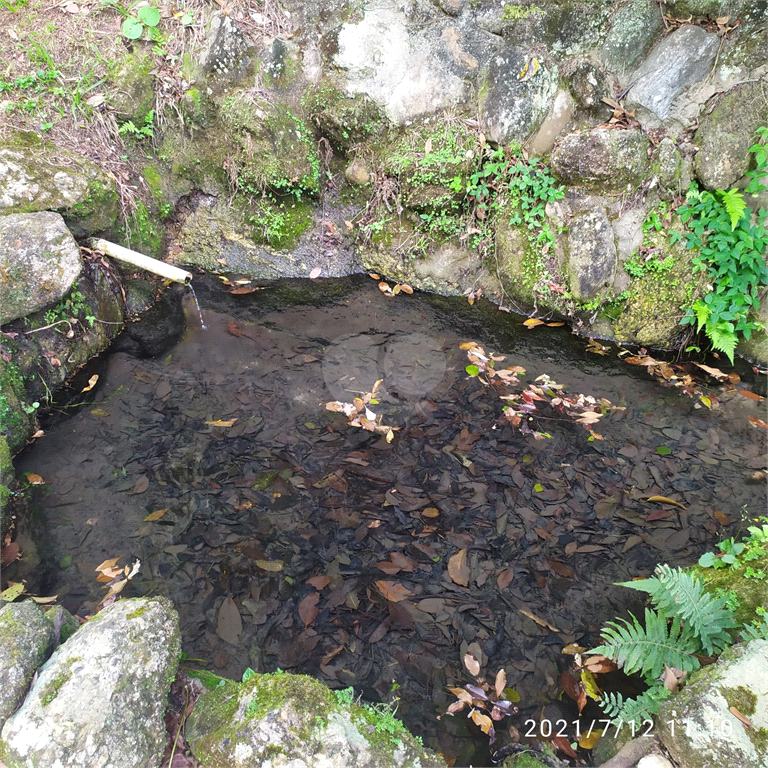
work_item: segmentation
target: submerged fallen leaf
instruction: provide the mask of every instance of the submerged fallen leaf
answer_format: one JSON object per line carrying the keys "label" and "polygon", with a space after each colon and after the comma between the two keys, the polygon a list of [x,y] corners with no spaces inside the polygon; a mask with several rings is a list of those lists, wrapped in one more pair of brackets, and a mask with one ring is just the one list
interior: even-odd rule
{"label": "submerged fallen leaf", "polygon": [[376,586],[387,600],[391,602],[400,602],[413,593],[404,586],[404,585],[390,581],[380,580],[375,582]]}
{"label": "submerged fallen leaf", "polygon": [[550,630],[554,632],[560,632],[557,628],[545,620],[526,610],[522,609],[518,609],[520,613],[533,621],[537,624]]}
{"label": "submerged fallen leaf", "polygon": [[139,478],[136,483],[133,490],[129,491],[128,495],[134,495],[144,493],[149,487],[150,482],[148,477],[145,475]]}
{"label": "submerged fallen leaf", "polygon": [[448,563],[448,574],[452,581],[457,584],[465,587],[469,585],[470,570],[467,564],[467,550],[463,549],[457,553],[450,557]]}
{"label": "submerged fallen leaf", "polygon": [[599,740],[603,732],[602,730],[594,729],[586,735],[578,742],[578,746],[586,750],[593,749]]}
{"label": "submerged fallen leaf", "polygon": [[316,591],[309,594],[301,600],[298,606],[298,613],[306,628],[313,623],[319,612],[317,605],[320,597],[319,593]]}
{"label": "submerged fallen leaf", "polygon": [[26,473],[25,477],[28,483],[32,485],[38,485],[45,484],[44,479],[40,475],[33,473]]}
{"label": "submerged fallen leaf", "polygon": [[276,561],[260,560],[260,559],[254,561],[257,567],[263,570],[270,572],[278,572],[282,571],[284,567],[284,563],[281,561]]}
{"label": "submerged fallen leaf", "polygon": [[216,634],[224,641],[236,645],[243,628],[239,610],[231,596],[227,596],[221,604],[218,615]]}
{"label": "submerged fallen leaf", "polygon": [[90,412],[94,415],[102,417],[105,417],[110,415],[110,413],[102,409],[98,408],[93,408]]}
{"label": "submerged fallen leaf", "polygon": [[144,522],[150,522],[158,520],[164,516],[168,512],[168,508],[163,508],[152,513],[143,519]]}
{"label": "submerged fallen leaf", "polygon": [[493,727],[493,723],[490,717],[482,713],[478,710],[474,709],[471,714],[471,718],[476,725],[478,725],[485,734],[489,734]]}
{"label": "submerged fallen leaf", "polygon": [[1,599],[7,602],[12,602],[18,598],[23,593],[25,588],[23,582],[15,583],[9,582],[9,585],[7,589],[0,593],[0,599]]}
{"label": "submerged fallen leaf", "polygon": [[540,325],[544,325],[545,323],[544,321],[537,318],[529,318],[523,322],[523,326],[530,329],[536,327]]}
{"label": "submerged fallen leaf", "polygon": [[748,415],[748,419],[751,424],[756,427],[768,429],[768,422],[767,422],[752,415]]}

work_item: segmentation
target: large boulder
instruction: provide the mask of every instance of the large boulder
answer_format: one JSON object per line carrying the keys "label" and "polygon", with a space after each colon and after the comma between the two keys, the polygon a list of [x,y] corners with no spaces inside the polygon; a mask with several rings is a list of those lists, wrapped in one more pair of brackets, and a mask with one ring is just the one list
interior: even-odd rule
{"label": "large boulder", "polygon": [[610,70],[622,76],[635,67],[664,31],[664,22],[658,4],[652,0],[631,0],[616,10],[613,16],[610,29],[604,43],[601,53],[602,58]]}
{"label": "large boulder", "polygon": [[24,213],[51,210],[59,211],[76,237],[111,230],[115,224],[118,212],[118,198],[113,181],[91,161],[77,154],[41,141],[36,135],[17,134],[10,142],[0,145],[0,213]]}
{"label": "large boulder", "polygon": [[30,314],[57,301],[66,295],[81,272],[82,263],[78,246],[60,214],[51,212],[0,215],[0,325]]}
{"label": "large boulder", "polygon": [[568,234],[568,257],[567,268],[571,293],[577,302],[588,302],[611,286],[616,272],[617,253],[613,229],[602,205],[589,210],[575,214],[570,223]]}
{"label": "large boulder", "polygon": [[186,736],[193,753],[206,766],[236,766],[240,768],[275,768],[280,765],[295,768],[400,768],[442,768],[445,764],[440,758],[422,748],[385,706],[377,710],[342,701],[322,684],[308,677],[283,673],[255,675],[240,685],[229,680],[202,695],[187,721]]}
{"label": "large boulder", "polygon": [[673,103],[686,88],[704,79],[711,71],[720,46],[720,40],[716,33],[709,33],[699,26],[687,25],[676,30],[657,44],[637,69],[628,79],[627,86],[632,85],[625,100],[626,109],[635,109],[646,117],[664,121],[670,114]]}
{"label": "large boulder", "polygon": [[4,651],[0,655],[0,729],[17,707],[38,667],[44,662],[52,650],[54,639],[54,625],[46,619],[42,610],[32,601],[25,601],[20,603],[10,603],[0,609],[0,643]]}
{"label": "large boulder", "polygon": [[696,176],[708,190],[729,189],[749,170],[751,158],[749,149],[756,141],[755,130],[766,122],[767,104],[764,93],[767,87],[765,83],[753,82],[739,85],[723,96],[711,112],[701,119],[694,141],[698,149],[695,159]]}
{"label": "large boulder", "polygon": [[595,128],[566,135],[556,143],[551,156],[552,172],[557,179],[568,184],[595,187],[602,191],[631,191],[640,184],[648,170],[648,141],[641,131],[636,129],[618,130]]}
{"label": "large boulder", "polygon": [[445,35],[434,29],[422,33],[415,29],[399,6],[379,0],[367,6],[362,21],[344,23],[338,34],[338,51],[333,60],[334,65],[344,71],[345,90],[351,94],[366,94],[378,104],[394,124],[403,125],[416,118],[464,101],[468,93],[464,75],[477,68],[478,62],[468,53],[461,51],[459,41],[450,32]]}
{"label": "large boulder", "polygon": [[[681,692],[662,703],[656,725],[661,740],[677,763],[688,768],[709,768],[715,764],[720,768],[768,768],[768,644],[768,640],[755,640],[749,643],[735,646],[725,651],[716,664],[704,668],[695,673]],[[752,723],[748,728],[735,713],[734,708]]]}
{"label": "large boulder", "polygon": [[[549,112],[557,92],[558,71],[554,63],[541,64],[530,56],[530,49],[523,47],[512,47],[492,58],[482,78],[480,104],[480,116],[484,129],[492,141],[504,144],[513,142],[522,143],[535,133]],[[527,71],[532,76],[521,78],[523,71]]]}
{"label": "large boulder", "polygon": [[175,675],[180,653],[178,617],[170,602],[164,598],[121,600],[104,609],[57,649],[41,670],[22,706],[4,725],[0,742],[0,755],[9,768],[28,768],[32,766],[56,766],[60,768],[145,768],[159,763],[165,743],[164,713],[168,689]]}

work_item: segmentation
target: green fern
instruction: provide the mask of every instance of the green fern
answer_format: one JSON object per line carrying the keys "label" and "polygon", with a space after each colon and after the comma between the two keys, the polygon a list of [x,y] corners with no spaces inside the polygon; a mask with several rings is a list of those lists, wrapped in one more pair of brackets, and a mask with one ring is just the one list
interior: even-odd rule
{"label": "green fern", "polygon": [[616,722],[621,722],[627,725],[632,725],[639,729],[644,721],[650,720],[652,716],[658,714],[660,703],[668,698],[671,692],[663,686],[657,685],[647,690],[635,699],[626,699],[619,693],[608,693],[604,695],[601,704],[604,712]]}
{"label": "green fern", "polygon": [[693,630],[676,618],[668,627],[668,616],[645,608],[645,628],[641,625],[636,617],[630,613],[632,622],[622,619],[623,627],[617,622],[607,622],[601,634],[605,643],[593,649],[592,653],[602,654],[618,663],[628,675],[638,672],[649,680],[657,679],[664,670],[665,664],[688,672],[699,668],[699,662],[695,654],[701,649]]}
{"label": "green fern", "polygon": [[719,191],[723,203],[730,218],[732,230],[735,230],[737,225],[744,215],[747,206],[742,193],[735,189],[724,191]]}
{"label": "green fern", "polygon": [[701,580],[681,569],[662,564],[656,567],[657,578],[620,583],[620,585],[649,593],[655,606],[662,615],[679,617],[688,624],[701,643],[701,647],[707,655],[718,654],[733,641],[727,630],[737,626],[733,613],[725,607],[727,601],[725,597],[716,598],[705,592]]}
{"label": "green fern", "polygon": [[747,642],[760,639],[768,639],[768,614],[763,614],[759,623],[756,621],[750,625],[745,625],[742,631],[742,635]]}

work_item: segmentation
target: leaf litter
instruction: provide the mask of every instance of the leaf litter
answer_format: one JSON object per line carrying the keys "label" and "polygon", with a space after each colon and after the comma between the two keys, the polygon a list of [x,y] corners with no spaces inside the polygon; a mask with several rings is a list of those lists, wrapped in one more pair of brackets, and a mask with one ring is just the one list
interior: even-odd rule
{"label": "leaf litter", "polygon": [[[275,304],[270,289],[231,299],[209,280],[199,289],[210,330],[190,334],[164,358],[146,361],[115,353],[100,375],[93,408],[46,428],[46,438],[19,457],[19,469],[46,477],[45,494],[35,489],[58,561],[68,557],[79,567],[55,568],[47,589],[81,617],[94,612],[105,591],[92,577],[98,564],[130,594],[167,594],[179,608],[185,652],[224,675],[238,680],[246,667],[264,671],[280,668],[313,674],[333,687],[353,686],[387,702],[397,682],[398,715],[432,747],[454,758],[474,742],[477,762],[488,759],[488,729],[497,727],[492,704],[502,670],[507,691],[515,690],[520,711],[504,716],[519,727],[560,693],[563,645],[591,646],[603,621],[614,618],[617,605],[638,609],[613,583],[650,574],[658,561],[689,564],[741,516],[741,507],[764,508],[765,484],[744,481],[764,469],[765,430],[751,427],[762,415],[760,401],[738,395],[746,384],[705,372],[714,388],[673,365],[645,358],[622,370],[611,354],[583,355],[584,345],[558,329],[519,330],[516,337],[492,344],[515,353],[498,354],[474,338],[484,302],[448,306],[448,300],[418,296],[395,302],[368,281],[349,281],[341,294],[323,293],[334,280],[314,281],[315,305]],[[438,385],[425,392],[402,392],[402,371],[380,363],[387,343],[417,329],[438,339],[446,361]],[[449,688],[467,690],[467,653],[494,675],[474,718],[435,719],[456,700]],[[128,581],[125,566],[102,563],[104,551],[123,553],[142,568]],[[108,418],[95,419],[90,410],[110,398]],[[335,344],[349,344],[347,356],[331,354]],[[353,410],[325,410],[334,399]],[[345,381],[343,394],[323,381]],[[647,370],[665,386],[638,375]]]}

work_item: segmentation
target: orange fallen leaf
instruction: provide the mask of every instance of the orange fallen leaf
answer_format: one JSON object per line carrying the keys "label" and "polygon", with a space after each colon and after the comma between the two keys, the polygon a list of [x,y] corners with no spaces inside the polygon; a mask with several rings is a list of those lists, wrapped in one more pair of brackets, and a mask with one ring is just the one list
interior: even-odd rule
{"label": "orange fallen leaf", "polygon": [[685,510],[685,506],[678,502],[667,497],[658,495],[653,496],[649,497],[645,501],[651,501],[655,502],[671,504]]}
{"label": "orange fallen leaf", "polygon": [[330,584],[331,579],[326,575],[319,575],[309,578],[304,582],[315,587],[319,591],[323,589]]}
{"label": "orange fallen leaf", "polygon": [[476,725],[478,725],[485,734],[489,734],[489,732],[493,727],[493,721],[486,715],[482,714],[479,710],[476,709],[471,712],[471,718]]}
{"label": "orange fallen leaf", "polygon": [[229,427],[233,426],[238,419],[234,417],[233,419],[225,420],[206,421],[205,424],[207,425],[221,427]]}
{"label": "orange fallen leaf", "polygon": [[742,396],[756,401],[760,401],[764,399],[764,398],[757,394],[749,390],[737,389],[736,391]]}
{"label": "orange fallen leaf", "polygon": [[523,322],[523,326],[530,329],[540,325],[545,325],[544,321],[537,318],[529,318]]}
{"label": "orange fallen leaf", "polygon": [[748,415],[748,419],[751,424],[756,427],[760,427],[768,429],[768,422],[767,422],[752,415]]}
{"label": "orange fallen leaf", "polygon": [[256,566],[263,570],[270,572],[277,572],[282,571],[284,567],[284,563],[281,561],[255,560]]}
{"label": "orange fallen leaf", "polygon": [[168,512],[168,508],[163,508],[152,513],[143,519],[144,522],[150,522],[158,520],[164,516]]}
{"label": "orange fallen leaf", "polygon": [[317,591],[309,593],[304,599],[303,597],[298,606],[298,613],[306,628],[313,623],[319,612],[317,605],[320,597],[319,593]]}
{"label": "orange fallen leaf", "polygon": [[228,291],[229,294],[234,295],[243,295],[252,293],[262,289],[258,287],[248,286],[241,286]]}
{"label": "orange fallen leaf", "polygon": [[26,473],[25,477],[28,482],[32,485],[36,485],[45,484],[44,479],[40,475],[33,473]]}
{"label": "orange fallen leaf", "polygon": [[88,381],[88,385],[81,390],[81,394],[85,392],[90,391],[95,385],[98,381],[99,377],[98,374],[94,374],[94,375],[90,377]]}
{"label": "orange fallen leaf", "polygon": [[728,710],[748,728],[752,730],[752,723],[750,719],[744,715],[735,707],[731,706]]}
{"label": "orange fallen leaf", "polygon": [[404,585],[390,581],[383,580],[375,581],[375,584],[385,598],[386,599],[391,602],[400,602],[413,593],[404,586]]}
{"label": "orange fallen leaf", "polygon": [[149,487],[149,478],[146,476],[141,476],[137,481],[132,491],[129,491],[128,495],[132,495],[144,493]]}

